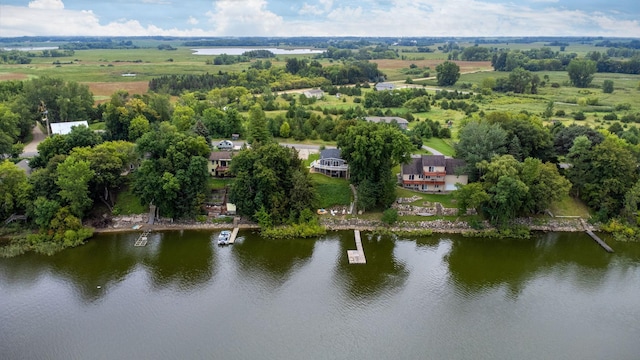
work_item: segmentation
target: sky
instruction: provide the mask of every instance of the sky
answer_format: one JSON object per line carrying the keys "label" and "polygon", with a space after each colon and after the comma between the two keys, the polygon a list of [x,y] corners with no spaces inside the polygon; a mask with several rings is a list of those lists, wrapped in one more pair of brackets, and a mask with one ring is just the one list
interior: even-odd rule
{"label": "sky", "polygon": [[31,36],[224,36],[232,37],[251,36],[367,36],[394,37],[429,37],[452,36],[466,37],[493,36],[577,36],[640,37],[640,1],[634,0],[361,0],[105,0],[0,0],[0,37]]}

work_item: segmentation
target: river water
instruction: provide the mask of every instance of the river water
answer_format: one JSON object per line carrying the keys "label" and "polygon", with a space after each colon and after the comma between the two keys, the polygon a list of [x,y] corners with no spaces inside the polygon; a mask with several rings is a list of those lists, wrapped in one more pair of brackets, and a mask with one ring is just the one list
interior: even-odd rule
{"label": "river water", "polygon": [[640,359],[640,243],[610,243],[617,253],[608,254],[584,234],[543,233],[530,240],[492,240],[443,235],[414,239],[375,237],[363,232],[363,245],[367,260],[366,265],[349,265],[345,251],[355,248],[353,232],[335,232],[316,240],[265,240],[251,232],[241,232],[237,244],[219,249],[212,240],[216,232],[186,231],[151,234],[147,247],[132,246],[139,233],[98,235],[86,245],[49,257],[31,254],[0,261],[0,359],[459,359]]}

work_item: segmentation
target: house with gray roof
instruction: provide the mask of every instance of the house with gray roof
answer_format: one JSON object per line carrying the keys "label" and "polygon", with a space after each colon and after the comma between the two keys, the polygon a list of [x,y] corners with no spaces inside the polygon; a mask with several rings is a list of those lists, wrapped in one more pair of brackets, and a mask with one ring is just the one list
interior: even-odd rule
{"label": "house with gray roof", "polygon": [[383,82],[375,84],[375,89],[378,91],[392,90],[395,89],[395,85],[391,83],[386,82]]}
{"label": "house with gray roof", "polygon": [[458,159],[448,158],[442,155],[423,155],[417,158],[413,158],[411,162],[402,166],[401,171],[401,185],[405,188],[418,191],[427,192],[448,192],[456,190],[456,184],[466,185],[468,182],[468,175],[463,173],[466,163],[462,160]]}
{"label": "house with gray roof", "polygon": [[370,122],[379,123],[387,123],[391,124],[395,123],[396,124],[402,129],[406,130],[408,127],[409,122],[405,119],[400,117],[394,116],[381,117],[377,116],[368,116],[370,117],[365,117],[365,120]]}
{"label": "house with gray roof", "polygon": [[345,160],[341,158],[341,153],[339,149],[325,149],[320,152],[320,159],[316,160],[311,163],[310,170],[311,172],[320,173],[330,177],[335,177],[349,179],[349,167]]}

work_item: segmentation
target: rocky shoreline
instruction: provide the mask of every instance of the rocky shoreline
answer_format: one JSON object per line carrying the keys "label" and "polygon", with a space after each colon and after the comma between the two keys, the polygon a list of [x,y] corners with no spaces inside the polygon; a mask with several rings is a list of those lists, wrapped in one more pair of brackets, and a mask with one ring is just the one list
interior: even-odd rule
{"label": "rocky shoreline", "polygon": [[[427,229],[435,233],[464,233],[474,230],[467,221],[461,220],[452,221],[440,219],[416,222],[404,222],[400,219],[394,226],[388,226],[379,221],[366,220],[353,217],[339,216],[324,216],[320,218],[320,223],[328,230],[354,230],[369,231],[381,228],[387,228],[392,231],[421,231]],[[201,230],[231,229],[236,226],[242,229],[259,229],[259,225],[241,218],[235,218],[234,223],[219,223],[188,221],[172,221],[168,219],[161,219],[152,225],[147,224],[148,219],[146,215],[112,217],[110,225],[93,229],[95,233],[124,232],[132,232],[144,230],[162,231],[171,230],[184,230],[188,229]],[[551,218],[543,220],[530,218],[519,218],[515,224],[527,227],[533,231],[558,232],[581,232],[586,230],[597,231],[598,227],[585,222],[580,218]],[[485,220],[479,225],[486,230],[495,229]]]}

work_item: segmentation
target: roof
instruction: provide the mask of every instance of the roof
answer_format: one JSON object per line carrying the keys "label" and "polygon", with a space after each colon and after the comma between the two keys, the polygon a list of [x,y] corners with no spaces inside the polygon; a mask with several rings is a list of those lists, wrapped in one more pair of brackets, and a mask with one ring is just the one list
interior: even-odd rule
{"label": "roof", "polygon": [[446,166],[446,160],[444,155],[423,155],[421,158],[422,166],[428,167],[429,166],[433,166],[442,167]]}
{"label": "roof", "polygon": [[308,90],[304,91],[305,96],[310,95],[324,95],[324,91],[320,89],[310,89],[312,90]]}
{"label": "roof", "polygon": [[71,121],[73,122],[69,122],[51,123],[50,125],[52,134],[56,134],[63,135],[69,134],[71,131],[72,127],[79,126],[83,126],[88,127],[88,122],[86,121]]}
{"label": "roof", "polygon": [[460,159],[447,158],[446,161],[446,174],[449,175],[459,175],[458,171],[463,170],[465,166],[466,168],[466,163],[464,160]]}
{"label": "roof", "polygon": [[395,87],[395,85],[391,83],[383,82],[381,83],[377,83],[375,86],[376,89],[394,89]]}
{"label": "roof", "polygon": [[390,123],[394,122],[394,121],[400,125],[405,124],[403,125],[408,125],[409,122],[405,119],[400,117],[390,116],[392,117],[388,117],[368,116],[370,117],[365,117],[365,120],[372,122],[378,123],[381,122]]}
{"label": "roof", "polygon": [[330,148],[332,149],[325,149],[320,152],[320,159],[333,158],[341,159],[341,153],[340,149],[336,149]]}
{"label": "roof", "polygon": [[221,151],[214,151],[216,152],[211,152],[209,158],[210,161],[217,160],[231,160],[232,158],[236,153],[237,152]]}
{"label": "roof", "polygon": [[410,163],[402,165],[402,174],[421,174],[422,172],[422,159],[420,158],[412,158]]}
{"label": "roof", "polygon": [[434,166],[444,166],[447,175],[458,175],[458,171],[466,166],[466,163],[460,159],[446,158],[442,155],[423,155],[418,158],[412,158],[411,162],[402,166],[402,174],[421,174],[423,171],[423,167]]}
{"label": "roof", "polygon": [[23,170],[24,170],[27,175],[30,175],[32,171],[32,169],[29,164],[29,160],[28,159],[24,159],[15,164],[17,166]]}

